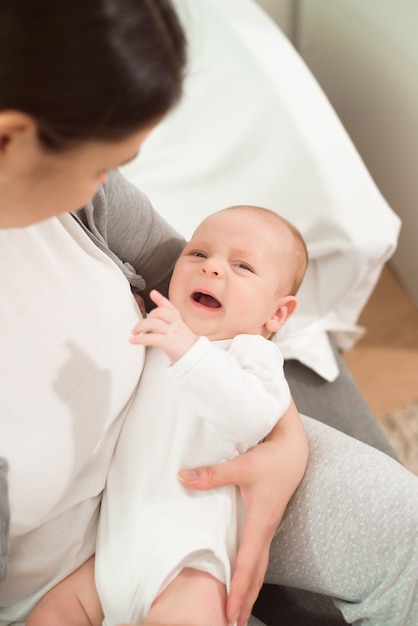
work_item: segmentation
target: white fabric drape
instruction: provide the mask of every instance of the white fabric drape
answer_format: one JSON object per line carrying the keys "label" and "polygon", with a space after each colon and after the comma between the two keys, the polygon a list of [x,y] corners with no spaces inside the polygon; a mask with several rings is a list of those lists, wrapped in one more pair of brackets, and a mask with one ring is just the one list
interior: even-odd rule
{"label": "white fabric drape", "polygon": [[329,345],[327,330],[333,333],[339,347],[347,350],[361,334],[356,322],[379,277],[383,265],[395,250],[400,223],[378,190],[331,106],[308,69],[282,32],[252,0],[174,0],[184,24],[190,44],[190,62],[182,102],[150,135],[136,160],[121,171],[148,195],[157,210],[188,238],[200,220],[208,214],[231,204],[258,204],[274,209],[295,223],[306,239],[311,261],[307,276],[300,292],[298,311],[276,338],[285,358],[297,358],[330,381],[339,373]]}

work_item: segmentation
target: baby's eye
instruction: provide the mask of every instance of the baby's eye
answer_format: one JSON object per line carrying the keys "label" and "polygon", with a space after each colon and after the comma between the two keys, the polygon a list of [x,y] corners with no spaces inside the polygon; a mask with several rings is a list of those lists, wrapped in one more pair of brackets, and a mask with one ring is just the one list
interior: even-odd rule
{"label": "baby's eye", "polygon": [[240,267],[238,268],[243,269],[250,272],[253,272],[252,268],[247,264],[245,263],[237,263],[237,267]]}
{"label": "baby's eye", "polygon": [[206,258],[207,255],[203,252],[199,251],[195,251],[190,254],[193,256],[202,258]]}

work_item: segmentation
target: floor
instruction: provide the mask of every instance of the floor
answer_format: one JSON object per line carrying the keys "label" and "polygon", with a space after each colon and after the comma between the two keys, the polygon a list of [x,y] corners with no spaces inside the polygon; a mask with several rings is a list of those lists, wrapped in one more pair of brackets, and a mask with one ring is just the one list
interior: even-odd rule
{"label": "floor", "polygon": [[397,409],[403,408],[418,401],[418,308],[405,292],[390,267],[386,266],[374,291],[359,320],[359,324],[367,328],[367,333],[352,349],[344,354],[344,359],[373,413],[378,419]]}

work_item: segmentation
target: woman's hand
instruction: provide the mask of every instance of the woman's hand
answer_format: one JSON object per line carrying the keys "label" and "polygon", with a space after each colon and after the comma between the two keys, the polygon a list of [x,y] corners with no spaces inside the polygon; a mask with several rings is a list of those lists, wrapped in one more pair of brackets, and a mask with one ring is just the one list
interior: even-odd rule
{"label": "woman's hand", "polygon": [[252,608],[262,586],[269,559],[270,544],[288,503],[303,477],[308,459],[308,449],[307,440],[296,408],[292,400],[290,407],[264,442],[230,461],[218,465],[180,472],[179,477],[183,485],[189,488],[205,490],[229,484],[238,485],[245,505],[245,520],[242,541],[237,558],[236,566],[227,603],[227,618],[231,623],[238,622],[238,626],[245,626],[251,614]]}

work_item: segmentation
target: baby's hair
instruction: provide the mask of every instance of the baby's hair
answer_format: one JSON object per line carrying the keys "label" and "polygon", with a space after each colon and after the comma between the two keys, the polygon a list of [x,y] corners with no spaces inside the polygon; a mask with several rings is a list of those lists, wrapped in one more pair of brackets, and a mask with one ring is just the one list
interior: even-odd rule
{"label": "baby's hair", "polygon": [[279,214],[272,210],[267,208],[253,205],[234,205],[221,210],[220,212],[225,211],[233,210],[237,209],[246,210],[263,215],[282,227],[285,226],[290,234],[292,235],[295,246],[294,250],[295,254],[295,259],[294,274],[289,295],[296,295],[301,285],[307,269],[309,259],[307,247],[303,237],[299,230],[288,220]]}

